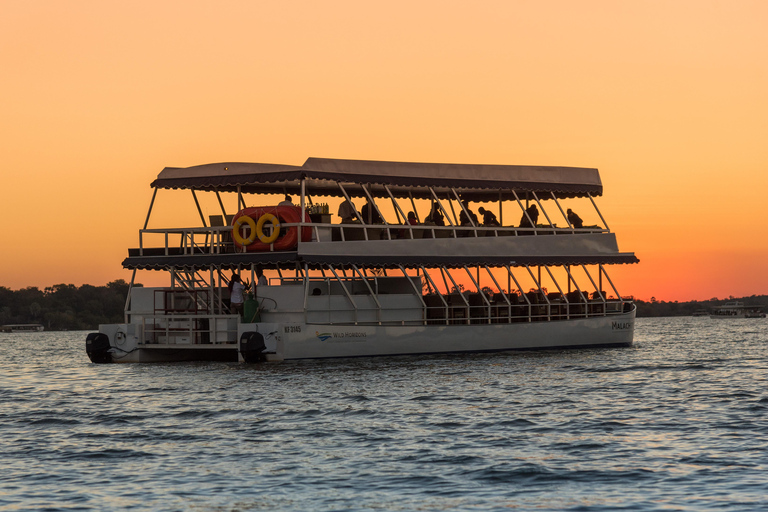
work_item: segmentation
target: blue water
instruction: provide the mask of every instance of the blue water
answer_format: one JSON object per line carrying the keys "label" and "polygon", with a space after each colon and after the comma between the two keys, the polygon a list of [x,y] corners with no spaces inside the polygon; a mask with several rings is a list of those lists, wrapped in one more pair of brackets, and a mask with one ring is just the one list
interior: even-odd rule
{"label": "blue water", "polygon": [[0,510],[346,511],[519,510],[754,510],[768,507],[768,322],[764,320],[711,320],[707,318],[638,319],[634,348],[318,361],[249,366],[235,363],[191,363],[144,365],[91,365],[84,352],[85,332],[0,334]]}

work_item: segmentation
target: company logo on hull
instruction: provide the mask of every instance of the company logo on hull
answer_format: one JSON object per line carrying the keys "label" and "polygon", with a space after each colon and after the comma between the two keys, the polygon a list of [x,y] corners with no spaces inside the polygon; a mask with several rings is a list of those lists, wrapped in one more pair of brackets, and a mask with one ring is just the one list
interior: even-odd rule
{"label": "company logo on hull", "polygon": [[332,339],[332,343],[339,342],[366,341],[367,337],[367,333],[363,332],[357,332],[353,331],[349,332],[332,332],[321,333],[316,331],[316,336],[319,340],[324,341]]}

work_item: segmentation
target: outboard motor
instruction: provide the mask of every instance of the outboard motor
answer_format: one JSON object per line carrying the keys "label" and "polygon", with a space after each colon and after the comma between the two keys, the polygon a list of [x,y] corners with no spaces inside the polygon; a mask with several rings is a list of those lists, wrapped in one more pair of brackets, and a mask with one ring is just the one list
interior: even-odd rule
{"label": "outboard motor", "polygon": [[110,354],[111,345],[108,336],[103,333],[88,333],[86,340],[86,352],[88,356],[93,363],[98,363],[103,364],[112,362],[111,352]]}
{"label": "outboard motor", "polygon": [[244,332],[240,338],[239,349],[242,356],[246,363],[251,363],[266,361],[266,357],[263,351],[266,350],[266,346],[263,335],[260,332]]}

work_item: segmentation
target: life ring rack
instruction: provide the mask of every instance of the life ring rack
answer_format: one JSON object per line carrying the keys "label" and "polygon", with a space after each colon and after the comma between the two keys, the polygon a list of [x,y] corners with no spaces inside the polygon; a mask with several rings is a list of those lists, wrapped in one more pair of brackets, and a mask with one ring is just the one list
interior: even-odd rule
{"label": "life ring rack", "polygon": [[[299,224],[301,220],[301,209],[295,206],[279,205],[278,206],[248,207],[238,212],[232,219],[232,238],[236,247],[247,252],[282,251],[297,249],[299,238],[299,230],[298,226],[283,227],[283,224]],[[301,242],[307,242],[311,240],[312,228],[306,224],[312,223],[309,216],[305,211],[304,220],[304,225],[301,229]],[[267,235],[264,228],[270,223],[272,227],[271,235]],[[242,230],[246,225],[249,231],[246,237]]]}

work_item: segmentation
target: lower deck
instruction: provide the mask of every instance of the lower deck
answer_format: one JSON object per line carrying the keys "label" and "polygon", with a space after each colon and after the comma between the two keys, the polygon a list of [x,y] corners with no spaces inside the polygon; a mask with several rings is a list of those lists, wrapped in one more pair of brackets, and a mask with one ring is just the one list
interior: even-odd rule
{"label": "lower deck", "polygon": [[[90,339],[90,355],[98,349],[98,362],[125,361],[220,360],[265,360],[494,351],[525,349],[631,345],[635,306],[631,300],[620,296],[600,264],[596,276],[584,267],[524,267],[513,270],[510,265],[494,269],[486,266],[447,268],[363,268],[353,264],[315,269],[296,267],[292,276],[278,266],[278,276],[251,288],[247,282],[256,282],[261,269],[251,264],[249,278],[233,271],[231,282],[253,293],[235,307],[224,269],[211,267],[206,272],[171,270],[171,287],[131,287],[124,324],[102,325],[97,339]],[[601,285],[609,284],[613,294],[609,295]]]}
{"label": "lower deck", "polygon": [[544,321],[501,323],[451,323],[408,325],[315,324],[298,321],[277,323],[273,322],[240,323],[236,325],[235,340],[222,341],[200,340],[203,336],[183,339],[173,337],[154,341],[146,336],[140,324],[118,324],[101,326],[101,332],[110,342],[111,362],[148,362],[200,360],[209,361],[235,361],[249,360],[244,340],[257,337],[260,343],[258,360],[269,361],[328,358],[380,356],[566,348],[630,346],[633,339],[635,312],[634,307],[630,311],[606,315]]}

